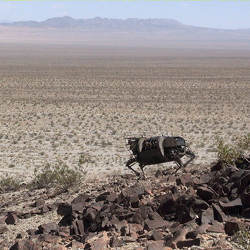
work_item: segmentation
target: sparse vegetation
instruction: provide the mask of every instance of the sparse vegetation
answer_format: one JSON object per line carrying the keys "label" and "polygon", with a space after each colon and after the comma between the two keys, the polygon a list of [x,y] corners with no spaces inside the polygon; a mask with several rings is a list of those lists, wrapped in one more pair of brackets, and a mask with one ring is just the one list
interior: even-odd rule
{"label": "sparse vegetation", "polygon": [[247,135],[240,137],[237,138],[234,144],[230,144],[225,142],[222,138],[218,137],[216,138],[217,144],[217,155],[219,160],[225,164],[234,164],[237,159],[244,158],[245,156],[245,151],[250,149],[250,134],[247,134]]}
{"label": "sparse vegetation", "polygon": [[0,193],[10,192],[12,191],[16,191],[20,188],[21,184],[21,182],[20,178],[11,176],[9,176],[3,177],[3,175],[0,179]]}
{"label": "sparse vegetation", "polygon": [[29,185],[28,185],[30,189],[51,188],[54,188],[62,192],[66,191],[70,188],[72,187],[80,184],[84,177],[84,173],[85,175],[87,170],[83,171],[79,168],[69,168],[69,166],[60,160],[57,164],[53,165],[47,164],[45,167],[34,172],[34,178]]}
{"label": "sparse vegetation", "polygon": [[240,246],[242,247],[242,249],[246,250],[250,250],[250,228],[244,227],[239,231],[233,235],[231,240],[236,243]]}
{"label": "sparse vegetation", "polygon": [[[211,51],[187,51],[183,53],[179,51],[165,49],[141,48],[139,55],[136,50],[116,49],[115,57],[110,55],[110,50],[104,47],[97,50],[80,46],[74,47],[68,46],[67,53],[59,46],[49,47],[45,50],[42,46],[34,47],[30,44],[8,49],[0,46],[0,53],[4,59],[0,63],[1,86],[0,84],[0,135],[1,149],[0,166],[10,173],[20,173],[29,180],[33,178],[34,167],[42,173],[44,162],[49,162],[51,166],[56,164],[59,157],[71,168],[79,163],[78,152],[84,147],[82,169],[89,165],[94,176],[107,169],[125,171],[124,163],[127,159],[128,155],[123,138],[127,136],[149,136],[165,134],[183,136],[198,153],[194,163],[198,164],[216,157],[216,148],[211,146],[216,135],[232,141],[234,137],[249,130],[249,61],[246,56],[242,57],[237,55],[237,67],[232,67],[235,63],[235,59],[222,50],[220,55]],[[96,161],[92,168],[92,160]],[[29,58],[24,60],[27,56],[29,50]],[[88,155],[93,156],[89,160]]]}

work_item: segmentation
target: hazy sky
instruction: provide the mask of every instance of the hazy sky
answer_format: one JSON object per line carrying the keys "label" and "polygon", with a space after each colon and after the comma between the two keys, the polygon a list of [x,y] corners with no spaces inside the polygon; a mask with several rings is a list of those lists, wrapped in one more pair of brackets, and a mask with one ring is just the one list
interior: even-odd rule
{"label": "hazy sky", "polygon": [[250,0],[236,0],[232,1],[228,0],[196,0],[192,1],[178,0],[174,1],[160,0],[67,0],[16,0],[0,0],[0,21],[7,20],[7,21],[26,20],[36,20],[40,21],[49,18],[59,16],[70,16],[76,18],[109,17],[110,18],[168,18],[175,19],[185,24],[219,28],[250,28]]}

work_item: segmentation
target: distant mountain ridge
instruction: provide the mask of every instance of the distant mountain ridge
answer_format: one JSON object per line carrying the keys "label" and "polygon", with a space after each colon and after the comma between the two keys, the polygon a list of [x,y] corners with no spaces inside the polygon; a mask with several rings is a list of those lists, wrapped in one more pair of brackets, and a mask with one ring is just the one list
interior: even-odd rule
{"label": "distant mountain ridge", "polygon": [[98,17],[89,19],[75,19],[68,16],[51,18],[44,21],[24,21],[8,23],[0,23],[0,42],[5,43],[14,42],[12,43],[26,42],[30,43],[73,44],[107,46],[136,46],[180,48],[212,48],[216,49],[220,48],[224,49],[226,48],[241,49],[245,48],[250,49],[250,29],[219,29],[202,27],[187,25],[172,19],[139,19],[135,18],[119,19],[102,18]]}
{"label": "distant mountain ridge", "polygon": [[122,19],[118,19],[102,18],[98,17],[89,19],[75,19],[68,16],[58,17],[51,18],[41,22],[35,21],[22,21],[9,23],[1,23],[0,25],[8,26],[23,27],[60,28],[80,29],[91,30],[96,29],[100,30],[104,30],[125,31],[123,30],[132,31],[130,30],[139,31],[160,31],[168,29],[179,29],[184,28],[189,26],[172,19],[140,19],[134,18]]}
{"label": "distant mountain ridge", "polygon": [[[83,29],[88,30],[96,29],[103,30],[107,29],[110,30],[124,30],[147,31],[163,31],[167,29],[185,29],[190,28],[205,29],[214,30],[235,31],[232,29],[222,29],[205,27],[195,26],[183,24],[178,21],[173,19],[155,18],[142,19],[134,18],[120,19],[108,18],[104,18],[98,17],[86,19],[76,19],[69,16],[65,16],[61,17],[56,17],[50,18],[44,21],[18,21],[14,22],[6,21],[0,21],[0,25],[4,26],[25,27],[57,28]],[[237,29],[243,31],[250,31],[250,28],[246,29]]]}

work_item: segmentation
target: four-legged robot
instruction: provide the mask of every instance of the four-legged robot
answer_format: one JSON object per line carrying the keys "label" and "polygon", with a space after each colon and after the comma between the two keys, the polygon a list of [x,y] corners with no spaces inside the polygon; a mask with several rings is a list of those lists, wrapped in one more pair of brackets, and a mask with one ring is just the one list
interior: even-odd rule
{"label": "four-legged robot", "polygon": [[[159,136],[155,137],[149,137],[151,138],[139,137],[140,138],[134,137],[127,138],[127,144],[132,153],[132,157],[127,161],[126,166],[133,171],[136,175],[140,177],[140,173],[132,168],[134,164],[138,163],[142,172],[144,179],[145,177],[143,169],[146,165],[151,165],[168,162],[175,161],[178,167],[176,172],[182,167],[186,167],[195,157],[194,153],[190,149],[186,144],[185,140],[181,137]],[[186,163],[182,163],[181,158],[186,155],[189,159]]]}

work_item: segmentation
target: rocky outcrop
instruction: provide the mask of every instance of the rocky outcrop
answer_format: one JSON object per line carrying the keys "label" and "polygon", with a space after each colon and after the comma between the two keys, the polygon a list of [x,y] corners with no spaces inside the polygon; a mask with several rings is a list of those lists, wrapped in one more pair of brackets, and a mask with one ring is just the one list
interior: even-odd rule
{"label": "rocky outcrop", "polygon": [[[107,184],[100,187],[94,192],[83,192],[70,202],[61,202],[54,204],[57,209],[57,213],[62,217],[59,223],[53,222],[41,225],[35,230],[29,232],[29,237],[18,239],[11,249],[40,249],[44,247],[55,249],[62,249],[69,247],[73,247],[85,249],[104,249],[110,247],[121,247],[127,244],[137,243],[143,249],[160,249],[181,248],[202,245],[203,234],[216,233],[230,236],[240,230],[241,225],[249,226],[248,221],[250,209],[249,197],[250,189],[250,166],[240,168],[227,166],[217,163],[210,170],[198,176],[189,173],[178,176],[165,176],[157,173],[157,178],[153,176],[149,177],[147,181],[137,181],[129,175],[121,176]],[[14,224],[24,217],[13,212],[8,212],[5,217],[5,223]],[[38,200],[32,205],[42,211],[46,205],[48,209],[52,209],[53,205],[47,206],[42,200]],[[8,230],[2,226],[2,232]]]}

